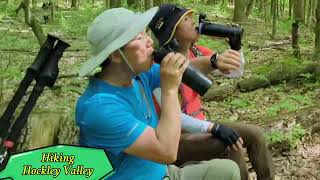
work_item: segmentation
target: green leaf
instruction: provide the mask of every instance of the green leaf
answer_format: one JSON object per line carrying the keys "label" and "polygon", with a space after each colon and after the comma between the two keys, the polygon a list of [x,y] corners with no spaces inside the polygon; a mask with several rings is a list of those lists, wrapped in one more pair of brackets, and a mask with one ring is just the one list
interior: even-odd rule
{"label": "green leaf", "polygon": [[250,106],[251,104],[249,101],[241,99],[236,99],[232,101],[231,100],[230,105],[231,105],[237,108],[244,108]]}

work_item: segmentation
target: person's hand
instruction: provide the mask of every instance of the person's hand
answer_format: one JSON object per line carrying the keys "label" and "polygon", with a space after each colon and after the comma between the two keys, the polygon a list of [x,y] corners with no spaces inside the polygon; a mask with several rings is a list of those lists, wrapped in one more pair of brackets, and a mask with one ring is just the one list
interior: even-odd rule
{"label": "person's hand", "polygon": [[169,54],[165,56],[163,60],[161,62],[161,66],[160,73],[161,79],[160,84],[162,92],[169,92],[173,91],[174,92],[178,92],[178,89],[181,82],[182,76],[185,70],[189,64],[189,60],[186,59],[186,57],[179,53],[169,53]]}
{"label": "person's hand", "polygon": [[239,69],[241,64],[240,61],[240,53],[234,50],[229,49],[231,50],[226,50],[224,53],[220,54],[218,54],[217,61],[217,67],[221,72],[225,74],[229,74],[230,72],[228,71],[237,70]]}
{"label": "person's hand", "polygon": [[222,141],[223,143],[229,147],[230,147],[235,151],[240,150],[243,144],[243,141],[241,137],[239,136],[237,132],[236,132],[232,129],[226,126],[219,124],[215,123],[212,129],[211,130],[212,135],[216,137]]}

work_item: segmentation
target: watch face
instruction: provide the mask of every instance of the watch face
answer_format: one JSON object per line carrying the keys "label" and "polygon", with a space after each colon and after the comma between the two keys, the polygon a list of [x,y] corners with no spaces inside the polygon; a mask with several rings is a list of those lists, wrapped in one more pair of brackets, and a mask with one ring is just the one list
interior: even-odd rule
{"label": "watch face", "polygon": [[217,68],[217,53],[216,53],[212,55],[210,59],[211,66],[214,68]]}

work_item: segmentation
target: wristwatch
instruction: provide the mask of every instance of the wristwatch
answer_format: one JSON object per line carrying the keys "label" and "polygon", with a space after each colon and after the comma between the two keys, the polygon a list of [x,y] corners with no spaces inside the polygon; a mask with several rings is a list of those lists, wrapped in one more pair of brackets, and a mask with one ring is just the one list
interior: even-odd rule
{"label": "wristwatch", "polygon": [[218,53],[216,53],[212,55],[210,59],[210,61],[212,68],[217,69],[218,68],[217,65],[218,57]]}

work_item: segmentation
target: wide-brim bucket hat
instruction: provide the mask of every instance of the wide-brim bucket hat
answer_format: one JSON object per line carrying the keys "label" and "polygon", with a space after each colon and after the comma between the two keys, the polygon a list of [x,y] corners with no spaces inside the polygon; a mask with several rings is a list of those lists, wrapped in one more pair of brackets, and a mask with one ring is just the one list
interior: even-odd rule
{"label": "wide-brim bucket hat", "polygon": [[80,69],[79,74],[81,76],[85,76],[91,72],[105,61],[109,55],[129,42],[138,34],[144,31],[156,13],[159,7],[154,7],[143,13],[134,13],[134,12],[124,8],[116,8],[107,10],[95,18],[93,22],[89,27],[87,33],[87,39],[91,46],[92,57],[88,60],[84,62]]}
{"label": "wide-brim bucket hat", "polygon": [[170,41],[173,37],[177,27],[180,22],[185,15],[192,15],[194,12],[194,10],[188,9],[172,4],[163,4],[159,6],[159,10],[153,18],[148,27],[150,28],[158,40],[160,46],[163,46],[170,42]]}

